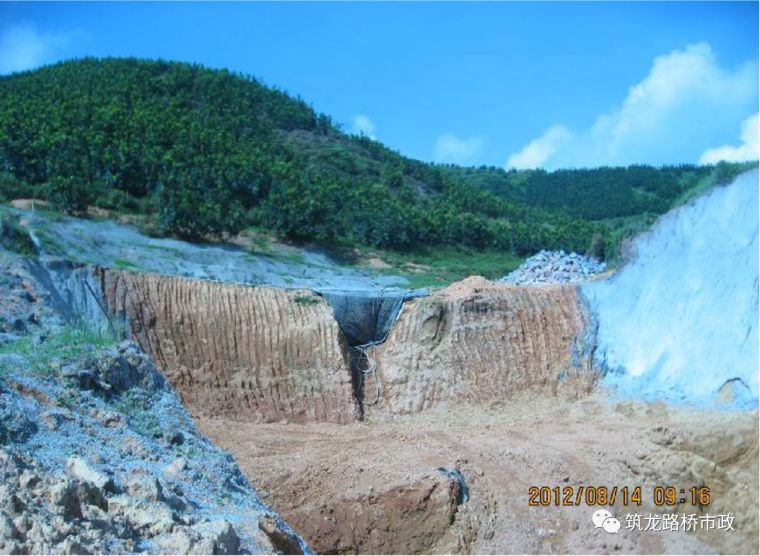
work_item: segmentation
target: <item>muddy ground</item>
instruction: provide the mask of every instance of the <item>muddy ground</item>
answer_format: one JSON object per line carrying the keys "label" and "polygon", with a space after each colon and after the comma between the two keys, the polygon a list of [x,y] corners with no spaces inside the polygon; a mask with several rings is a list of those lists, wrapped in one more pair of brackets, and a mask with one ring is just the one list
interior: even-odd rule
{"label": "muddy ground", "polygon": [[[527,392],[519,397],[489,406],[449,406],[389,421],[349,424],[259,424],[200,419],[200,428],[223,448],[230,450],[259,493],[320,553],[758,553],[758,413],[703,411],[657,403],[614,400],[601,393],[576,401]],[[624,506],[619,498],[610,510],[623,524],[617,535],[592,526],[592,506],[529,507],[529,486],[573,486],[642,487],[642,507]],[[639,531],[626,528],[626,514],[642,514],[642,526],[648,514],[734,514],[733,531]],[[658,485],[688,489],[693,486],[709,486],[713,503],[708,507],[695,507],[688,503],[658,509],[653,503],[653,488]],[[437,469],[461,470],[469,495],[466,502],[458,482]]]}

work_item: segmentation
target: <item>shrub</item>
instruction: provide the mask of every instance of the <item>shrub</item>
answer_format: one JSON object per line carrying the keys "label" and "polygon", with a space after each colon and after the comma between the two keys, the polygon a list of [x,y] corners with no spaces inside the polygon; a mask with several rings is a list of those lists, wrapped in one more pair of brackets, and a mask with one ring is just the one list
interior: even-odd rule
{"label": "shrub", "polygon": [[0,245],[11,251],[24,255],[36,255],[36,247],[28,231],[18,221],[18,216],[3,211],[0,215]]}

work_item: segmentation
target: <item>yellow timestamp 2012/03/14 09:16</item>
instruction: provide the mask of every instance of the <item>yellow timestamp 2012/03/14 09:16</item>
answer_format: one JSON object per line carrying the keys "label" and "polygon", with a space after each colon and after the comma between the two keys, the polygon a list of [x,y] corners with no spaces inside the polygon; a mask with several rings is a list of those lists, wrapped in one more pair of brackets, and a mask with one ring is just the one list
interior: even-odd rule
{"label": "yellow timestamp 2012/03/14 09:16", "polygon": [[712,503],[710,488],[705,486],[693,486],[681,488],[674,486],[656,486],[650,489],[646,489],[640,486],[611,486],[565,486],[531,486],[528,490],[528,506],[602,506],[613,505],[617,503],[627,506],[631,505],[640,506],[645,502],[644,493],[651,493],[651,502],[656,506],[675,506],[681,504],[689,504],[693,506],[706,507]]}

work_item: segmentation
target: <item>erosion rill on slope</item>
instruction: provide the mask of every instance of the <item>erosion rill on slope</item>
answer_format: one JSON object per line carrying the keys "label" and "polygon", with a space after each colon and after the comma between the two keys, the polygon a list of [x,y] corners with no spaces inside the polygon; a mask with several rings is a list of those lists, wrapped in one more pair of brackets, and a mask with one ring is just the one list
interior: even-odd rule
{"label": "erosion rill on slope", "polygon": [[[475,277],[433,295],[404,302],[410,295],[392,294],[385,297],[355,294],[327,294],[333,307],[309,291],[245,286],[97,268],[95,275],[110,314],[129,320],[134,337],[153,358],[194,414],[242,421],[349,422],[359,419],[362,400],[373,400],[363,408],[366,415],[382,417],[417,412],[443,402],[498,400],[525,389],[543,388],[556,393],[559,388],[587,391],[596,379],[587,356],[588,321],[575,286],[532,288],[498,285]],[[378,375],[364,382],[357,367],[365,371],[369,363]]]}
{"label": "erosion rill on slope", "polygon": [[357,418],[350,371],[345,358],[346,344],[329,306],[323,299],[308,291],[248,286],[102,269],[96,272],[110,313],[128,318],[133,335],[164,372],[185,403],[195,415],[222,416],[239,421],[348,422]]}
{"label": "erosion rill on slope", "polygon": [[539,389],[556,394],[559,389],[576,392],[588,392],[598,376],[592,366],[593,330],[576,287],[559,285],[536,288],[500,285],[478,277],[470,277],[430,296],[408,302],[386,340],[370,351],[377,364],[377,378],[382,388],[377,406],[367,408],[371,416],[391,416],[418,412],[436,405],[463,402],[492,402],[504,399],[524,390]]}

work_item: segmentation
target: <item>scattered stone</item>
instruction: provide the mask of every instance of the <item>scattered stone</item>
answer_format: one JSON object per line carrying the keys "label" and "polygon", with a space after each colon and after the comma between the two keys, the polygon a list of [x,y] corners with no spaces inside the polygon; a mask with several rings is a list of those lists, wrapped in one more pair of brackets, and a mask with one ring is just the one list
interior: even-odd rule
{"label": "scattered stone", "polygon": [[120,448],[120,451],[123,455],[135,457],[139,459],[147,459],[150,454],[149,450],[145,446],[139,439],[133,436],[129,436],[124,439]]}
{"label": "scattered stone", "polygon": [[76,537],[67,537],[60,546],[61,552],[66,555],[88,555],[92,552],[87,551],[82,545]]}
{"label": "scattered stone", "polygon": [[48,431],[52,432],[57,431],[64,422],[69,421],[73,419],[69,411],[53,410],[49,410],[41,413],[40,416],[40,420]]}
{"label": "scattered stone", "polygon": [[77,496],[81,504],[97,507],[105,511],[108,509],[108,503],[103,491],[91,482],[82,482],[77,485]]}
{"label": "scattered stone", "polygon": [[4,512],[0,512],[0,541],[8,539],[14,539],[14,540],[19,538],[19,533],[14,524],[11,520]]}
{"label": "scattered stone", "polygon": [[21,290],[19,293],[19,297],[28,302],[32,303],[36,301],[36,299],[32,293],[27,290]]}
{"label": "scattered stone", "polygon": [[181,555],[195,554],[194,548],[200,537],[192,529],[185,527],[176,527],[171,534],[163,538],[157,543],[159,550],[162,554]]}
{"label": "scattered stone", "polygon": [[116,488],[112,478],[106,474],[93,468],[81,458],[77,456],[71,456],[67,462],[67,469],[71,475],[80,480],[90,482],[100,489],[115,493]]}
{"label": "scattered stone", "polygon": [[23,443],[36,433],[38,429],[36,424],[20,411],[11,407],[0,407],[0,444],[17,443]]}
{"label": "scattered stone", "polygon": [[180,431],[168,431],[163,435],[166,442],[171,445],[182,445],[185,439],[183,433]]}
{"label": "scattered stone", "polygon": [[133,497],[152,502],[164,502],[165,500],[162,487],[158,480],[151,476],[144,476],[131,479],[126,486],[126,492]]}
{"label": "scattered stone", "polygon": [[90,412],[91,417],[108,428],[119,427],[125,425],[125,420],[123,415],[115,411],[110,411],[97,408],[93,408]]}
{"label": "scattered stone", "polygon": [[168,505],[163,503],[147,502],[123,494],[108,498],[108,513],[123,519],[138,535],[155,536],[171,532],[174,526],[178,521],[177,517]]}
{"label": "scattered stone", "polygon": [[73,482],[65,479],[61,479],[52,485],[49,491],[49,498],[52,505],[58,508],[64,519],[68,520],[82,517],[80,502],[76,491],[76,487]]}
{"label": "scattered stone", "polygon": [[100,380],[99,376],[95,371],[88,369],[80,369],[73,365],[61,370],[64,377],[72,380],[81,390],[91,390],[108,392],[112,388],[108,384]]}
{"label": "scattered stone", "polygon": [[187,467],[187,460],[181,457],[176,459],[163,470],[164,475],[169,478],[175,479],[179,478]]}
{"label": "scattered stone", "polygon": [[27,469],[23,471],[19,478],[19,487],[26,489],[32,489],[40,482],[40,478],[37,474],[32,471]]}
{"label": "scattered stone", "polygon": [[163,382],[147,355],[140,351],[138,346],[132,342],[127,341],[100,357],[96,364],[97,369],[102,381],[108,384],[114,394],[119,394],[136,387],[145,389],[149,391],[158,389],[162,386]]}
{"label": "scattered stone", "polygon": [[267,514],[260,518],[258,524],[260,529],[269,539],[275,549],[283,554],[303,554],[303,550],[297,537],[285,529],[280,522],[273,515]]}

